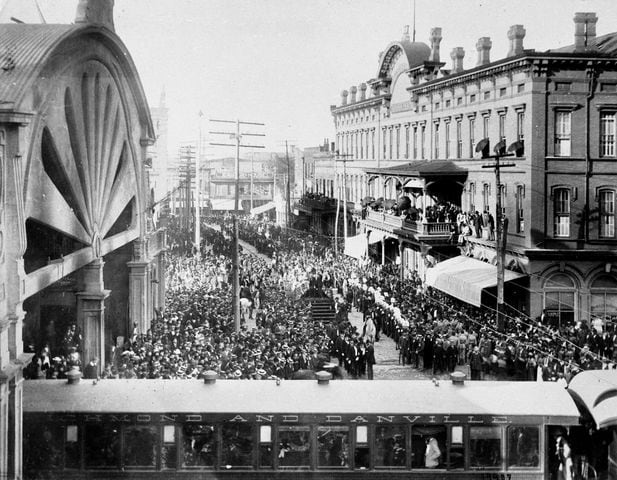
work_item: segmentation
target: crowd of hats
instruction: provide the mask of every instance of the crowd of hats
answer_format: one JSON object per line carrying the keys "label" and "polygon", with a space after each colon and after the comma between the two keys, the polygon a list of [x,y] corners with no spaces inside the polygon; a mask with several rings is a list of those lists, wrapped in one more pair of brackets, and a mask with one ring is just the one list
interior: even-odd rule
{"label": "crowd of hats", "polygon": [[507,309],[498,325],[495,312],[487,308],[481,309],[452,298],[437,290],[424,286],[418,276],[408,272],[406,280],[400,281],[397,265],[390,265],[373,274],[353,275],[350,282],[356,307],[373,318],[377,328],[394,339],[400,351],[400,360],[428,370],[432,373],[451,371],[458,365],[468,364],[472,350],[480,353],[485,373],[499,377],[535,380],[540,377],[544,380],[568,379],[578,371],[592,369],[611,369],[617,367],[617,334],[610,325],[579,323],[550,324],[546,318],[531,319],[511,309]]}
{"label": "crowd of hats", "polygon": [[[205,371],[214,370],[223,378],[254,379],[291,378],[297,370],[321,368],[333,356],[341,357],[334,341],[339,337],[362,353],[365,343],[361,333],[347,322],[345,313],[351,304],[372,318],[380,332],[397,341],[402,363],[413,363],[434,373],[467,363],[473,350],[480,351],[486,372],[531,379],[539,373],[545,380],[567,377],[582,369],[615,368],[617,356],[617,334],[609,328],[584,323],[550,327],[543,318],[532,320],[514,311],[506,312],[504,324],[497,325],[494,312],[473,307],[422,285],[420,279],[409,271],[401,282],[397,265],[358,264],[356,260],[345,257],[336,258],[322,238],[279,228],[271,222],[242,218],[239,222],[239,235],[269,257],[241,254],[241,286],[254,303],[251,315],[257,327],[235,332],[231,304],[231,223],[227,217],[213,217],[206,220],[219,226],[220,231],[204,226],[202,233],[202,253],[200,257],[192,256],[191,233],[177,225],[170,229],[166,276],[167,294],[165,309],[157,314],[148,333],[135,331],[113,349],[111,360],[105,365],[103,377],[115,378],[200,378]],[[81,342],[79,332],[72,326],[61,352],[52,352],[46,344],[36,359],[37,370],[26,377],[40,379],[42,369],[48,378],[62,378],[67,369],[82,362],[76,354]],[[307,306],[298,300],[309,288],[335,292],[337,319],[335,330],[311,319]],[[363,370],[352,365],[348,370],[355,376]]]}
{"label": "crowd of hats", "polygon": [[[243,291],[248,291],[254,307],[252,313],[257,328],[243,328],[236,334],[231,309],[231,263],[228,246],[231,242],[231,223],[227,217],[212,217],[205,220],[220,227],[220,231],[210,228],[202,228],[202,254],[200,259],[189,254],[188,235],[172,236],[171,243],[177,248],[169,255],[166,275],[167,297],[165,309],[153,322],[151,330],[144,334],[136,334],[114,352],[114,357],[105,368],[104,377],[139,378],[200,378],[206,370],[215,370],[221,378],[244,379],[290,378],[299,370],[317,370],[330,361],[331,334],[325,325],[310,318],[309,308],[298,300],[313,282],[318,282],[325,288],[335,287],[354,268],[351,260],[335,263],[332,252],[320,241],[304,234],[283,230],[272,223],[245,219],[239,221],[240,235],[261,251],[271,255],[271,260],[259,256],[242,254],[240,260],[240,280]],[[353,335],[355,329],[348,323],[342,329]]]}

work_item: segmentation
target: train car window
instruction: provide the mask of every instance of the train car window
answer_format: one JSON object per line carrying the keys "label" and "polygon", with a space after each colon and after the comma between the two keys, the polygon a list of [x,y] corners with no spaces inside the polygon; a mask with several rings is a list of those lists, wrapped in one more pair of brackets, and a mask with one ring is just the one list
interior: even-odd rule
{"label": "train car window", "polygon": [[175,469],[177,466],[177,458],[176,435],[176,427],[173,425],[163,425],[163,441],[161,447],[161,469]]}
{"label": "train car window", "polygon": [[412,468],[423,468],[434,469],[446,467],[446,442],[447,434],[445,426],[437,425],[419,425],[412,428]]}
{"label": "train car window", "polygon": [[448,465],[448,469],[465,469],[465,458],[464,435],[464,430],[462,426],[450,426],[450,435]]}
{"label": "train car window", "polygon": [[349,467],[349,427],[343,426],[320,426],[318,429],[318,466],[322,468],[345,468]]}
{"label": "train car window", "polygon": [[84,452],[86,468],[118,468],[120,461],[120,429],[118,424],[85,424],[85,447]]}
{"label": "train car window", "polygon": [[182,444],[183,448],[182,463],[182,467],[214,467],[217,456],[215,428],[213,425],[203,424],[191,424],[183,425],[182,436]]}
{"label": "train car window", "polygon": [[368,443],[368,426],[364,425],[357,425],[356,429],[354,461],[354,467],[357,469],[368,469],[370,466],[370,451]]}
{"label": "train car window", "polygon": [[127,426],[124,431],[124,466],[129,467],[139,467],[143,468],[156,466],[156,450],[158,442],[158,432],[156,427],[150,426]]}
{"label": "train car window", "polygon": [[389,425],[387,426],[376,426],[375,451],[375,468],[385,468],[406,467],[406,427],[401,425]]}
{"label": "train car window", "polygon": [[63,465],[62,452],[63,431],[61,425],[32,423],[29,422],[24,424],[23,441],[23,466],[26,471],[31,472],[39,470],[61,469]]}
{"label": "train car window", "polygon": [[253,449],[253,424],[241,423],[243,424],[227,424],[223,425],[222,438],[222,464],[225,468],[246,467],[251,467],[253,463],[252,459]]}
{"label": "train car window", "polygon": [[473,426],[469,428],[470,446],[470,467],[473,469],[486,469],[484,468],[496,469],[502,467],[501,444],[501,439],[502,429],[498,426]]}
{"label": "train car window", "polygon": [[269,425],[261,425],[259,433],[259,466],[262,468],[273,468],[273,456],[272,433],[272,427]]}
{"label": "train car window", "polygon": [[510,426],[508,429],[508,467],[539,467],[539,428],[534,426]]}
{"label": "train car window", "polygon": [[278,426],[278,439],[279,443],[278,454],[278,465],[282,468],[288,467],[301,468],[309,468],[311,465],[310,430],[310,426]]}
{"label": "train car window", "polygon": [[79,431],[77,425],[67,425],[65,432],[65,441],[64,445],[65,455],[65,468],[70,469],[79,469],[81,456],[79,440]]}

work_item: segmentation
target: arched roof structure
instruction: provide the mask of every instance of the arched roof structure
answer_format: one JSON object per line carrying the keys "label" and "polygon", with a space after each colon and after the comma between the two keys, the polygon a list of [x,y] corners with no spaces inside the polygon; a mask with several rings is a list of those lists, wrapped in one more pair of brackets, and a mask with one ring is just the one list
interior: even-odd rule
{"label": "arched roof structure", "polygon": [[397,60],[401,55],[406,61],[408,69],[416,67],[428,60],[430,53],[430,47],[422,42],[411,42],[407,40],[393,42],[387,46],[380,58],[379,67],[377,78],[388,78]]}
{"label": "arched roof structure", "polygon": [[71,25],[46,25],[6,24],[0,27],[0,121],[23,122],[26,127],[17,153],[23,158],[19,164],[21,184],[16,193],[19,197],[19,247],[14,251],[23,253],[27,247],[26,221],[33,221],[84,247],[62,252],[63,268],[59,274],[49,274],[50,266],[27,272],[29,279],[23,292],[25,297],[40,290],[67,274],[145,235],[148,199],[144,164],[146,147],[155,137],[147,101],[135,66],[127,49],[114,32],[99,25],[86,23]]}

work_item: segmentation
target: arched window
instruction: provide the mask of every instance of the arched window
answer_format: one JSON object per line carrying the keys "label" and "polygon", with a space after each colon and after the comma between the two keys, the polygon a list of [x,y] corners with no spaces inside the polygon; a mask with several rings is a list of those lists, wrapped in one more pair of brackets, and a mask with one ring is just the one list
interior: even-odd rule
{"label": "arched window", "polygon": [[544,285],[544,299],[545,323],[557,327],[565,326],[573,324],[575,320],[576,294],[576,288],[573,280],[569,275],[560,272],[552,275],[547,279]]}
{"label": "arched window", "polygon": [[617,279],[614,274],[604,273],[599,276],[591,283],[590,290],[590,313],[592,318],[600,318],[613,323],[617,322]]}

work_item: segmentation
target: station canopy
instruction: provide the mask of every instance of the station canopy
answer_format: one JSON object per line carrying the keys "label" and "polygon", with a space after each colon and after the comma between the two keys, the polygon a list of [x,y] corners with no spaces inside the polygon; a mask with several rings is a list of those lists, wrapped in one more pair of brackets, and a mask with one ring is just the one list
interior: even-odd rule
{"label": "station canopy", "polygon": [[[474,258],[463,256],[459,256],[441,262],[426,271],[426,283],[430,286],[438,289],[454,297],[476,306],[481,306],[481,296],[483,290],[497,285],[497,267]],[[505,269],[504,276],[504,282],[513,281],[526,275]]]}
{"label": "station canopy", "polygon": [[578,403],[582,403],[593,419],[599,429],[613,427],[617,426],[617,370],[592,370],[579,373],[570,382],[568,389]]}

